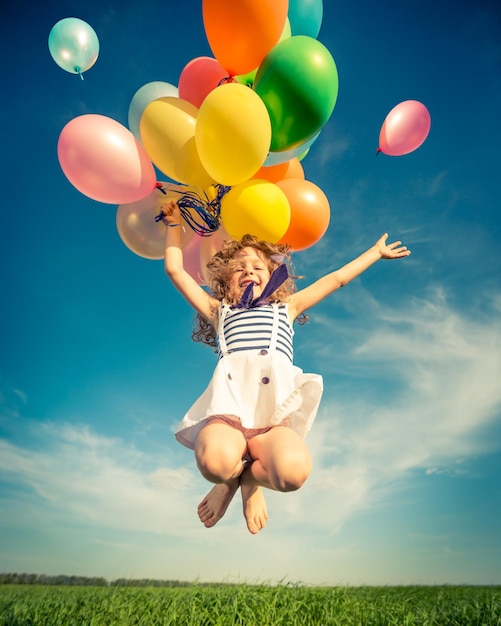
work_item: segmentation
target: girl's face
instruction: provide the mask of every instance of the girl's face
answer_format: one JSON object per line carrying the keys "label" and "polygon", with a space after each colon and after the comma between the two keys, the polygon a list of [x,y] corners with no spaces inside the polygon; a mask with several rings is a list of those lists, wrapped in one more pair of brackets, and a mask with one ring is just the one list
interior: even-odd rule
{"label": "girl's face", "polygon": [[267,262],[261,252],[251,247],[246,247],[235,254],[233,258],[237,263],[237,267],[230,280],[229,284],[231,293],[238,299],[251,281],[254,285],[253,294],[254,298],[259,297],[263,291],[270,278],[270,271]]}

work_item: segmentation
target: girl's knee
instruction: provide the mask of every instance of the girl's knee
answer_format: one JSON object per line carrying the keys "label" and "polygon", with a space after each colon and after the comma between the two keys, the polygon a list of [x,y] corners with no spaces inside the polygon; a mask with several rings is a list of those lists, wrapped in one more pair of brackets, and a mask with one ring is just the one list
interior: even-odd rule
{"label": "girl's knee", "polygon": [[277,490],[281,492],[288,492],[295,491],[300,489],[309,476],[310,472],[295,469],[292,471],[288,471],[277,474]]}
{"label": "girl's knee", "polygon": [[243,457],[245,453],[246,443],[241,433],[230,426],[223,424],[207,424],[200,432],[195,442],[195,456],[198,468],[203,476],[211,482],[217,483],[226,481],[237,475],[241,469]]}
{"label": "girl's knee", "polygon": [[195,447],[195,456],[197,465],[199,470],[204,477],[211,482],[223,482],[232,478],[239,473],[242,463],[242,456],[239,450],[227,446],[213,445],[200,445]]}
{"label": "girl's knee", "polygon": [[287,427],[277,427],[262,435],[257,436],[249,440],[248,444],[251,457],[260,461],[267,480],[275,490],[283,492],[294,491],[300,488],[310,475],[312,468],[312,459],[308,448],[301,437],[294,431]]}
{"label": "girl's knee", "polygon": [[226,458],[219,456],[203,455],[200,457],[196,457],[196,460],[198,468],[203,477],[209,481],[214,483],[225,482],[238,475],[240,466],[242,465],[242,460],[234,457]]}
{"label": "girl's knee", "polygon": [[311,456],[307,450],[303,451],[292,451],[284,455],[275,465],[275,487],[282,492],[288,492],[298,490],[304,483],[310,475],[312,468],[312,463]]}

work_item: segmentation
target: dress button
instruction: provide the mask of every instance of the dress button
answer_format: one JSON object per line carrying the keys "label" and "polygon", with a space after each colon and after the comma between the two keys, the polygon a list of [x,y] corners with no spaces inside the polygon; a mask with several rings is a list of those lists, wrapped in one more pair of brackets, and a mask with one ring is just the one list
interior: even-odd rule
{"label": "dress button", "polygon": [[270,381],[271,380],[267,377],[263,377],[262,379],[262,383],[264,384],[268,384]]}
{"label": "dress button", "polygon": [[259,353],[261,355],[266,355],[268,354],[268,350],[266,349],[261,349]]}

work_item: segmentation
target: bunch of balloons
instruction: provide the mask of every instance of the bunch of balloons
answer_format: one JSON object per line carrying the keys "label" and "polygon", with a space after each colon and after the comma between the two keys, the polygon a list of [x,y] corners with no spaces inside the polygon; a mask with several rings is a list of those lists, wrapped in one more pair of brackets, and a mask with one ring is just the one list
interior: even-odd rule
{"label": "bunch of balloons", "polygon": [[[324,235],[330,222],[330,206],[325,193],[313,182],[306,180],[301,162],[331,116],[338,96],[338,75],[335,61],[325,46],[317,39],[323,15],[322,0],[202,0],[203,24],[212,55],[193,58],[183,69],[176,84],[159,81],[144,84],[134,95],[129,105],[128,128],[103,115],[82,115],[70,121],[61,132],[58,143],[58,158],[64,174],[80,192],[97,201],[117,205],[117,229],[125,245],[142,258],[162,259],[164,227],[156,221],[163,201],[182,198],[184,211],[196,211],[183,220],[183,251],[190,272],[203,285],[204,262],[219,249],[224,239],[238,238],[247,232],[267,241],[289,244],[294,252],[314,246]],[[74,17],[57,23],[49,36],[49,48],[56,62],[67,71],[80,74],[96,61],[99,44],[90,45],[92,29]],[[419,146],[417,135],[398,141],[398,123],[387,119],[378,151],[401,155]],[[207,209],[205,227],[195,228],[205,205]],[[155,167],[173,182],[157,182]]]}

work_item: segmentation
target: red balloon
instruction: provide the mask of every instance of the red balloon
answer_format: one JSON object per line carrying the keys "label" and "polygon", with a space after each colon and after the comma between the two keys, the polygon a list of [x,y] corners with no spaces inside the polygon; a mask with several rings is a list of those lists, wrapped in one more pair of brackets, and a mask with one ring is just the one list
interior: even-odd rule
{"label": "red balloon", "polygon": [[220,65],[216,59],[209,57],[198,57],[189,62],[181,72],[178,84],[179,97],[191,103],[198,108],[208,94],[220,84],[226,82],[233,82],[233,79],[229,77],[228,72]]}
{"label": "red balloon", "polygon": [[380,132],[379,141],[379,146],[377,153],[382,152],[391,156],[401,156],[409,153],[417,149],[426,139],[430,130],[431,124],[431,119],[430,114],[426,107],[418,101],[414,100],[407,100],[397,105],[390,111],[385,119]]}
{"label": "red balloon", "polygon": [[278,243],[287,244],[295,251],[304,250],[312,246],[322,238],[328,228],[330,220],[330,206],[327,197],[319,187],[310,181],[299,179],[290,178],[281,181],[276,184],[286,195],[290,205],[291,213],[291,220],[287,231]]}

